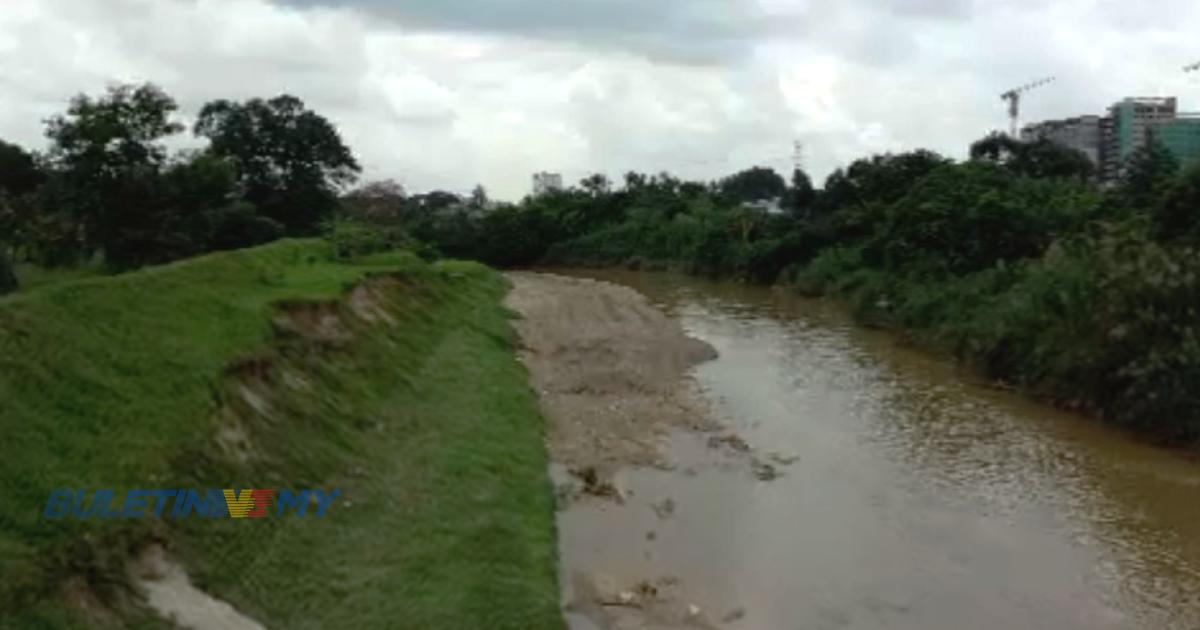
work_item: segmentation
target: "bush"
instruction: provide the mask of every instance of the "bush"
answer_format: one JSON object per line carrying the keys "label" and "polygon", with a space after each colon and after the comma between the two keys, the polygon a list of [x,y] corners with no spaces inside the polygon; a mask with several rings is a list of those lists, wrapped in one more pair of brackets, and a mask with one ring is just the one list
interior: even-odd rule
{"label": "bush", "polygon": [[353,261],[361,259],[371,254],[402,248],[409,245],[411,241],[405,232],[399,228],[387,228],[354,221],[341,220],[332,222],[326,226],[326,239],[331,243],[334,258],[338,260]]}

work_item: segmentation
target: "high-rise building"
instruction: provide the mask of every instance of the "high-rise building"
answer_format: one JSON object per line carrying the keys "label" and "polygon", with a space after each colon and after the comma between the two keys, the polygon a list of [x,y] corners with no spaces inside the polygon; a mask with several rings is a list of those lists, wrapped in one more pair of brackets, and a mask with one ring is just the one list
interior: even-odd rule
{"label": "high-rise building", "polygon": [[1200,114],[1189,113],[1176,115],[1176,119],[1160,123],[1152,127],[1150,133],[1155,140],[1160,142],[1183,166],[1200,159]]}
{"label": "high-rise building", "polygon": [[533,196],[540,196],[552,192],[561,191],[563,187],[562,177],[560,173],[541,172],[533,174]]}
{"label": "high-rise building", "polygon": [[1025,126],[1021,132],[1021,139],[1028,142],[1042,138],[1083,152],[1097,167],[1099,178],[1102,182],[1113,182],[1121,177],[1129,158],[1152,139],[1162,143],[1182,165],[1200,159],[1200,114],[1178,113],[1176,97],[1128,97],[1108,107],[1108,116],[1087,115],[1060,120],[1051,120]]}
{"label": "high-rise building", "polygon": [[1136,151],[1144,147],[1160,126],[1176,120],[1177,112],[1177,101],[1175,97],[1128,97],[1108,107],[1109,116],[1112,120],[1112,130],[1107,140],[1107,159],[1102,170],[1103,178],[1109,181],[1117,179],[1123,174],[1126,162]]}
{"label": "high-rise building", "polygon": [[1059,120],[1050,120],[1039,123],[1027,125],[1020,132],[1021,140],[1028,142],[1043,139],[1049,140],[1057,144],[1080,151],[1099,168],[1103,158],[1102,117],[1095,115],[1086,115],[1077,117]]}

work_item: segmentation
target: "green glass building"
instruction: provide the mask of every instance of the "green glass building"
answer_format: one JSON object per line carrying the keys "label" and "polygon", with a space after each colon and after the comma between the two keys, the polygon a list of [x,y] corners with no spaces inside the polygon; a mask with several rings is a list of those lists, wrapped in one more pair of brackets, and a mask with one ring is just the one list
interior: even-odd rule
{"label": "green glass building", "polygon": [[1131,97],[1111,105],[1107,119],[1106,139],[1101,171],[1102,178],[1110,181],[1119,177],[1128,158],[1152,138],[1164,145],[1181,164],[1186,164],[1200,159],[1200,115],[1177,113],[1177,101],[1175,97],[1159,98]]}
{"label": "green glass building", "polygon": [[1158,124],[1151,129],[1151,135],[1168,149],[1182,165],[1195,161],[1200,159],[1200,116],[1194,115],[1179,116],[1175,120]]}

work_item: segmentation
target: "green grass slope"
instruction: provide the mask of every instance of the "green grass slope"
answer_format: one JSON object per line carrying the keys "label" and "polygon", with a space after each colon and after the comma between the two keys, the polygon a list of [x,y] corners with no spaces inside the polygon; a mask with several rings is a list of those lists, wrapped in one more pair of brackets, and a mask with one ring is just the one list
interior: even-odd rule
{"label": "green grass slope", "polygon": [[[557,605],[552,499],[537,403],[514,353],[512,333],[500,302],[508,287],[497,273],[472,263],[426,264],[409,255],[384,255],[350,264],[332,261],[326,244],[312,241],[287,241],[256,249],[219,254],[111,278],[77,281],[0,299],[0,494],[0,627],[72,627],[84,624],[158,625],[131,594],[124,567],[131,554],[148,540],[160,540],[187,566],[196,584],[271,628],[559,628],[562,624]],[[41,514],[48,494],[54,488],[259,488],[302,489],[339,487],[343,493],[324,518],[47,520]],[[372,276],[382,276],[366,314],[346,306],[349,288]],[[216,437],[235,427],[237,449]]]}

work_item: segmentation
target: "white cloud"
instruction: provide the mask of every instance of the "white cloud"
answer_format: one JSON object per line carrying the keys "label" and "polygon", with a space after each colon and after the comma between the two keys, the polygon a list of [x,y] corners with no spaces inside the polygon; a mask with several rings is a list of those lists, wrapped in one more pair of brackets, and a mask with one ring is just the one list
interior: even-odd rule
{"label": "white cloud", "polygon": [[208,100],[294,93],[337,124],[371,177],[397,177],[411,189],[447,188],[463,192],[479,181],[500,197],[515,198],[527,191],[531,171],[559,170],[572,180],[597,169],[617,178],[624,170],[670,170],[688,177],[713,178],[755,163],[787,169],[793,139],[805,142],[807,166],[819,179],[840,164],[871,152],[926,147],[961,157],[970,141],[1006,123],[1000,91],[1041,75],[1058,75],[1058,82],[1029,95],[1024,105],[1028,119],[1096,112],[1123,95],[1176,92],[1185,106],[1200,109],[1200,74],[1185,77],[1180,66],[1200,58],[1192,33],[1200,32],[1200,6],[1179,0],[1143,5],[1105,0],[889,0],[636,0],[417,2],[306,0],[285,5],[264,0],[4,0],[0,23],[0,137],[40,148],[42,119],[62,110],[76,92],[96,93],[112,82],[150,80],[162,84],[191,116]]}

